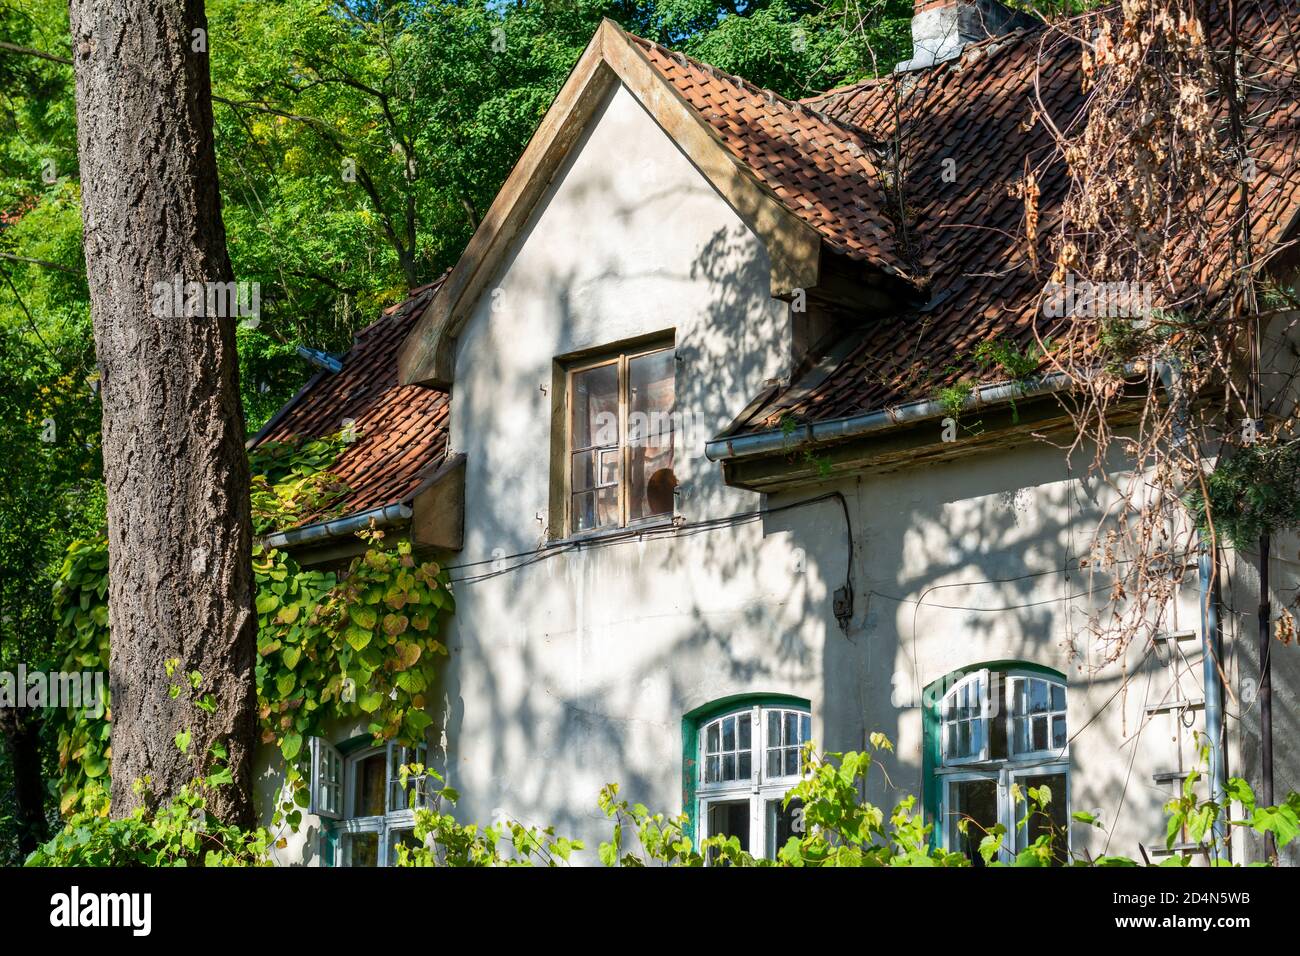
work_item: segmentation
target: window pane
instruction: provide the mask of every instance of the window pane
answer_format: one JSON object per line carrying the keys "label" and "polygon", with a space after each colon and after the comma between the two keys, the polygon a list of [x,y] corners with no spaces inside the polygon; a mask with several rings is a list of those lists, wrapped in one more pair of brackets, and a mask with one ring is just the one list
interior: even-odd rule
{"label": "window pane", "polygon": [[629,519],[635,520],[673,512],[673,491],[677,484],[674,472],[674,439],[673,420],[675,363],[672,349],[629,359],[628,443],[630,448],[629,501]]}
{"label": "window pane", "polygon": [[343,841],[344,855],[344,865],[358,867],[373,867],[378,866],[378,834],[373,832],[364,833],[346,834]]}
{"label": "window pane", "polygon": [[805,831],[803,819],[803,807],[801,799],[793,798],[787,806],[783,806],[784,799],[772,800],[767,803],[768,838],[767,856],[773,860],[792,836],[802,837]]}
{"label": "window pane", "polygon": [[576,373],[572,376],[571,415],[571,448],[575,450],[595,446],[609,446],[618,444],[618,363],[610,363]]}
{"label": "window pane", "polygon": [[1067,740],[1066,723],[1064,716],[1058,716],[1053,718],[1052,724],[1053,730],[1052,747],[1056,749],[1063,749],[1066,745]]}
{"label": "window pane", "polygon": [[1014,751],[1017,753],[1026,753],[1030,751],[1029,738],[1028,720],[1024,718],[1016,718],[1013,722],[1013,729]]}
{"label": "window pane", "polygon": [[1016,715],[1024,715],[1028,710],[1027,702],[1026,681],[1020,678],[1015,678],[1012,683],[1012,701],[1013,713]]}
{"label": "window pane", "polygon": [[801,744],[808,742],[811,738],[811,720],[810,716],[805,714],[800,716],[800,732],[797,742]]}
{"label": "window pane", "polygon": [[[973,866],[984,866],[983,860],[977,850],[986,833],[998,823],[997,782],[991,779],[975,779],[948,783],[948,846],[950,850],[964,853],[971,861]],[[968,820],[965,835],[961,833],[958,824],[963,818]]]}
{"label": "window pane", "polygon": [[1061,711],[1065,709],[1065,691],[1063,687],[1056,684],[1051,684],[1051,708],[1057,711]]}
{"label": "window pane", "polygon": [[733,751],[736,749],[735,728],[735,717],[729,717],[724,720],[722,726],[722,749],[725,751]]}
{"label": "window pane", "polygon": [[716,722],[709,725],[706,732],[706,753],[718,753],[720,750],[720,725]]}
{"label": "window pane", "polygon": [[596,452],[592,450],[575,452],[572,456],[572,478],[571,490],[575,492],[587,491],[592,489],[596,484],[595,475],[595,460]]}
{"label": "window pane", "polygon": [[742,780],[749,779],[752,775],[752,752],[745,751],[738,755],[738,779]]}
{"label": "window pane", "polygon": [[781,741],[781,717],[779,711],[769,711],[767,717],[767,742],[769,746],[776,747],[780,745]]}
{"label": "window pane", "polygon": [[790,745],[798,742],[798,714],[793,712],[785,712],[783,716],[784,718],[784,736],[783,743]]}
{"label": "window pane", "polygon": [[784,763],[784,774],[787,776],[793,776],[798,774],[799,770],[799,751],[795,748],[789,748],[784,751],[785,758]]}
{"label": "window pane", "polygon": [[988,723],[989,737],[989,757],[993,759],[1005,759],[1008,755],[1008,742],[1007,735],[1008,731],[1007,716],[999,714],[990,718]]}
{"label": "window pane", "polygon": [[618,490],[616,485],[599,489],[593,492],[585,492],[573,495],[572,519],[574,532],[618,524],[619,519],[618,508]]}
{"label": "window pane", "polygon": [[779,777],[782,773],[782,751],[778,749],[768,749],[767,756],[766,774],[771,777]]}
{"label": "window pane", "polygon": [[722,780],[729,781],[736,779],[736,759],[734,754],[727,754],[722,759]]}
{"label": "window pane", "polygon": [[1045,750],[1048,746],[1048,717],[1033,717],[1033,737],[1032,746],[1034,750]]}
{"label": "window pane", "polygon": [[599,453],[599,466],[598,483],[601,487],[618,484],[619,452],[617,448],[601,449]]}
{"label": "window pane", "polygon": [[384,815],[385,809],[385,794],[387,779],[387,754],[381,751],[358,762],[355,767],[355,802],[354,815],[359,817]]}
{"label": "window pane", "polygon": [[741,750],[750,750],[752,746],[751,738],[752,736],[752,717],[749,715],[742,715],[738,717],[738,727],[739,745]]}
{"label": "window pane", "polygon": [[[750,847],[749,842],[749,801],[735,801],[737,802],[715,803],[708,805],[708,836],[734,836],[738,838],[742,849],[748,851]],[[710,850],[709,863],[716,862],[716,854]]]}
{"label": "window pane", "polygon": [[397,846],[401,844],[413,849],[419,847],[420,843],[415,839],[413,830],[408,829],[390,831],[387,866],[395,866],[397,862]]}
{"label": "window pane", "polygon": [[706,771],[705,782],[712,783],[720,782],[720,759],[716,756],[707,757],[706,764]]}
{"label": "window pane", "polygon": [[1046,786],[1050,791],[1050,801],[1045,811],[1032,810],[1026,827],[1017,829],[1015,846],[1022,850],[1041,836],[1054,831],[1056,838],[1053,846],[1055,861],[1058,865],[1068,862],[1068,827],[1066,776],[1062,773],[1021,776],[1017,781],[1026,795],[1029,788],[1040,788]]}
{"label": "window pane", "polygon": [[1049,686],[1046,682],[1039,680],[1030,680],[1030,712],[1035,713],[1041,713],[1049,710]]}

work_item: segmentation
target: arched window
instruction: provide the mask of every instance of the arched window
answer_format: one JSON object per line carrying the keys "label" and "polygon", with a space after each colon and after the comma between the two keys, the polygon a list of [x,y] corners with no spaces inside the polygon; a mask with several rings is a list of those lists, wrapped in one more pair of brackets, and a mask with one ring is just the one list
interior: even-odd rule
{"label": "arched window", "polygon": [[697,757],[694,763],[696,804],[695,814],[701,839],[721,834],[736,837],[752,855],[772,857],[792,834],[802,833],[802,809],[794,800],[789,807],[782,807],[783,797],[800,779],[800,749],[811,737],[811,717],[807,706],[791,703],[737,705],[697,721]]}
{"label": "arched window", "polygon": [[[1051,826],[1056,832],[1062,860],[1068,852],[1069,774],[1066,693],[1064,677],[1045,670],[1008,665],[970,671],[935,687],[937,718],[933,725],[938,738],[934,786],[938,793],[939,824],[936,833],[945,847],[965,853],[977,865],[983,865],[977,848],[986,833],[999,823],[1006,827],[1004,859],[1026,847]],[[1029,787],[1047,787],[1051,794],[1047,818],[1034,814],[1024,827],[1018,826],[1026,811],[1025,795]],[[1018,786],[1022,801],[1017,804],[1014,795]]]}
{"label": "arched window", "polygon": [[[405,789],[401,784],[400,767],[415,763],[427,765],[427,747],[421,743],[416,749],[391,743],[378,747],[363,745],[345,754],[320,738],[312,738],[311,812],[328,821],[327,864],[338,866],[390,866],[395,862],[397,844],[414,845],[414,809],[427,798],[425,778],[408,778]],[[412,791],[415,797],[415,807],[411,800]]]}

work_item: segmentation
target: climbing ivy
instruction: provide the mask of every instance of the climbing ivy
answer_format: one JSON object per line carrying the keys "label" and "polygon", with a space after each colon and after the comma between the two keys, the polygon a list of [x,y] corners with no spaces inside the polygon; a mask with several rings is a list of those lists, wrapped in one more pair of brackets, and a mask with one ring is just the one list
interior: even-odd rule
{"label": "climbing ivy", "polygon": [[[382,531],[361,531],[367,549],[342,573],[302,568],[289,553],[256,547],[253,556],[258,626],[258,656],[255,668],[261,741],[277,747],[286,762],[290,796],[278,806],[274,820],[296,826],[306,801],[303,772],[308,758],[307,738],[321,733],[329,719],[366,717],[376,742],[392,740],[414,745],[432,721],[426,711],[426,695],[446,648],[438,639],[440,623],[455,607],[446,573],[436,563],[417,561],[408,541],[386,547]],[[108,543],[102,538],[72,542],[54,589],[54,606],[65,671],[109,669]],[[84,806],[83,793],[105,782],[111,758],[111,707],[101,713],[85,708],[60,709],[54,713],[61,788],[60,809],[66,815]],[[336,441],[286,445],[256,463],[274,462],[255,487],[272,500],[253,501],[262,522],[272,513],[291,523],[304,513],[318,514],[323,497],[317,491],[337,484],[322,457],[342,446]],[[178,696],[188,675],[178,675],[172,696]]]}
{"label": "climbing ivy", "polygon": [[293,527],[309,516],[320,518],[331,517],[338,509],[332,506],[350,489],[329,470],[345,446],[359,437],[355,431],[346,431],[327,437],[302,441],[295,439],[261,444],[250,453],[251,482],[250,492],[254,533],[260,535]]}

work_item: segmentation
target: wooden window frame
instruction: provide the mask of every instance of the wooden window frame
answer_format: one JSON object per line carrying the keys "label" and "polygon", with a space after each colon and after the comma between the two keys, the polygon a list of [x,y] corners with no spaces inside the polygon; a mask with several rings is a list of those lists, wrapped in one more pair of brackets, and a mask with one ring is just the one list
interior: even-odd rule
{"label": "wooden window frame", "polygon": [[[564,401],[563,406],[564,452],[562,464],[563,510],[563,525],[567,539],[603,534],[662,522],[674,518],[675,505],[671,511],[632,520],[630,516],[628,476],[631,470],[632,447],[628,440],[630,376],[630,361],[662,352],[670,352],[675,360],[675,342],[668,340],[609,350],[601,356],[570,364],[564,369]],[[606,487],[596,484],[582,493],[573,489],[574,456],[582,452],[598,450],[606,446],[592,445],[579,449],[574,446],[573,412],[574,380],[576,375],[609,365],[617,365],[618,395],[618,434],[617,439],[618,461],[618,523],[579,530],[575,528],[574,496]],[[670,414],[676,410],[676,383],[674,374],[674,406]],[[675,453],[677,437],[675,426],[672,433]],[[597,461],[596,478],[600,469]]]}

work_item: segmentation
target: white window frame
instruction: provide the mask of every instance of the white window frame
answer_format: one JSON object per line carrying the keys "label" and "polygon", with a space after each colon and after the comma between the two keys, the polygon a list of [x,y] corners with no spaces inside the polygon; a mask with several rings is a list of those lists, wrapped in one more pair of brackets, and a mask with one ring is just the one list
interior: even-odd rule
{"label": "white window frame", "polygon": [[[349,866],[346,836],[365,833],[378,833],[377,866],[388,866],[390,848],[396,835],[415,826],[415,809],[428,806],[428,776],[408,778],[407,789],[415,790],[413,806],[394,808],[393,793],[398,784],[398,771],[403,763],[427,763],[427,745],[410,748],[391,742],[383,746],[369,746],[340,758],[338,749],[315,737],[312,742],[312,789],[310,811],[335,822],[332,827],[336,834],[333,865]],[[356,766],[379,753],[385,754],[384,814],[361,817],[356,815]],[[321,772],[329,767],[331,755],[339,760],[343,799],[342,809],[337,813],[329,812],[329,788],[340,783]]]}
{"label": "white window frame", "polygon": [[[769,776],[766,772],[767,751],[772,747],[785,747],[780,741],[770,744],[766,719],[769,713],[796,713],[801,721],[807,718],[811,737],[811,713],[808,708],[792,704],[742,707],[712,716],[699,724],[697,750],[696,817],[701,842],[712,835],[709,830],[709,810],[717,804],[747,802],[749,809],[749,845],[743,848],[755,857],[769,857],[781,848],[771,846],[769,842],[774,833],[768,807],[772,801],[780,801],[801,778],[801,774]],[[749,779],[706,783],[707,728],[730,717],[741,717],[745,714],[751,722],[751,771]]]}
{"label": "white window frame", "polygon": [[[983,762],[989,759],[991,740],[991,728],[992,710],[988,692],[991,674],[986,668],[967,674],[951,686],[940,701],[940,727],[942,760],[945,766],[958,766]],[[949,700],[965,687],[973,684],[984,688],[979,700],[980,714],[971,722],[978,721],[982,735],[982,747],[974,754],[963,757],[949,756],[950,728],[955,732],[958,721],[947,719],[946,712]]]}
{"label": "white window frame", "polygon": [[319,737],[314,737],[310,739],[311,765],[309,812],[325,819],[340,820],[344,812],[344,760],[337,749]]}
{"label": "white window frame", "polygon": [[[1003,862],[1012,862],[1016,853],[1025,848],[1027,833],[1018,829],[1017,824],[1026,811],[1027,795],[1021,785],[1021,802],[1011,800],[1011,786],[1030,776],[1061,774],[1065,777],[1065,794],[1052,794],[1052,802],[1063,801],[1065,810],[1067,853],[1071,844],[1070,809],[1071,782],[1068,729],[1068,686],[1064,679],[1023,668],[992,669],[984,668],[966,675],[949,688],[939,702],[940,764],[935,773],[939,787],[939,811],[938,832],[940,845],[951,851],[950,831],[958,811],[952,798],[951,784],[978,779],[994,780],[997,784],[998,820],[1007,830],[999,856]],[[1013,741],[1013,682],[1017,679],[1038,680],[1061,688],[1064,694],[1064,710],[1051,710],[1049,689],[1048,732],[1050,743],[1052,720],[1056,716],[1066,716],[1066,746],[1015,753]],[[979,757],[951,758],[947,757],[948,724],[944,718],[944,709],[950,695],[963,685],[982,675],[985,691],[981,712],[984,726],[984,746]],[[991,758],[992,723],[995,719],[1005,721],[1007,757]],[[995,677],[1001,694],[1001,709],[994,712],[987,692]]]}

